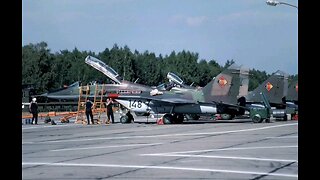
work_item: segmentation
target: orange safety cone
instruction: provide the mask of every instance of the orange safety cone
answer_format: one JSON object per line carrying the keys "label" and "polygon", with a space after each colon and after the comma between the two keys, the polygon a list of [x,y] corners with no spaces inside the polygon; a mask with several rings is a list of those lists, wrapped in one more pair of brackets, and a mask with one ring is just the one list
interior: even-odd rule
{"label": "orange safety cone", "polygon": [[159,125],[163,125],[164,123],[163,122],[163,118],[161,116],[161,118],[157,120],[157,124]]}

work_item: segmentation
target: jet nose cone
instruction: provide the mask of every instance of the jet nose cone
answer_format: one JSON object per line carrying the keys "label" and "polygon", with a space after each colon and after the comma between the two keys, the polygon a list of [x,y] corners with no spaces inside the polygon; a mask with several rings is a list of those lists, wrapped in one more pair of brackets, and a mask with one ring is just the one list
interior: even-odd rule
{"label": "jet nose cone", "polygon": [[48,93],[45,93],[38,95],[39,96],[47,97],[48,95]]}

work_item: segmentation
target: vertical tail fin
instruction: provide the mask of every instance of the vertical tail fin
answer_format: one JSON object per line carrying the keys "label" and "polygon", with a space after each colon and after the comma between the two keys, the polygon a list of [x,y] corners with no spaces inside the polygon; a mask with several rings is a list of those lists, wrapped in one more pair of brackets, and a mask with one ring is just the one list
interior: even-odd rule
{"label": "vertical tail fin", "polygon": [[230,66],[218,75],[203,88],[202,90],[205,100],[205,102],[212,102],[212,101],[228,103],[232,104],[236,104],[237,102],[237,96],[239,95],[240,89],[240,82],[241,66],[235,65],[237,64],[233,64]]}
{"label": "vertical tail fin", "polygon": [[291,83],[288,87],[287,98],[288,101],[298,101],[298,80],[296,80],[292,82]]}
{"label": "vertical tail fin", "polygon": [[240,73],[240,88],[238,98],[243,97],[244,97],[248,94],[249,80],[249,68],[248,68],[241,66]]}
{"label": "vertical tail fin", "polygon": [[274,73],[265,81],[261,84],[254,90],[247,95],[247,101],[254,102],[261,102],[261,98],[260,93],[263,92],[263,93],[271,104],[281,104],[282,102],[282,98],[283,98],[287,95],[288,87],[288,75],[280,70],[279,70]]}

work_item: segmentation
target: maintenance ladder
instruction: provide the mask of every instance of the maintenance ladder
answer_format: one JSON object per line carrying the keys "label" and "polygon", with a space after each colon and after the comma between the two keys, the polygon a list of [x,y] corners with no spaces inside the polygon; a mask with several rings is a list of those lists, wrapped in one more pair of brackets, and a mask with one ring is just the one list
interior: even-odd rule
{"label": "maintenance ladder", "polygon": [[101,85],[96,84],[95,88],[94,99],[94,107],[93,111],[94,115],[95,116],[97,117],[93,119],[97,121],[97,124],[105,124],[106,122],[106,118],[103,118],[103,120],[101,115],[106,111],[106,107],[104,107],[105,102],[103,101],[103,97],[105,89],[105,84],[101,84]]}
{"label": "maintenance ladder", "polygon": [[87,121],[85,113],[85,104],[89,95],[90,95],[90,86],[88,85],[84,86],[80,86],[79,89],[79,94],[78,105],[78,109],[75,123],[82,124],[87,124]]}

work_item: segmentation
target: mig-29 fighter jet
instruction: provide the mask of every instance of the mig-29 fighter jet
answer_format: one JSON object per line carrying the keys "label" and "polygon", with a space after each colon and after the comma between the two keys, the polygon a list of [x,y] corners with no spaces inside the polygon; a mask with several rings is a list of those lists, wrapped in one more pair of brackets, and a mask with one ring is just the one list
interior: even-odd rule
{"label": "mig-29 fighter jet", "polygon": [[[155,113],[165,114],[163,117],[165,123],[182,123],[184,119],[184,114],[210,114],[223,113],[238,114],[241,108],[237,107],[237,97],[239,93],[240,85],[240,77],[241,67],[234,64],[221,73],[204,87],[201,89],[194,91],[187,91],[183,93],[177,93],[170,91],[165,91],[149,88],[142,89],[139,87],[147,87],[145,86],[127,82],[129,89],[123,89],[117,93],[108,93],[107,96],[115,99],[119,103],[131,111],[141,113]],[[107,75],[103,67],[106,66],[103,62],[93,57],[87,56],[85,62]],[[123,80],[117,83],[124,84]],[[135,84],[135,87],[130,85]]]}
{"label": "mig-29 fighter jet", "polygon": [[[143,85],[134,83],[128,81],[122,80],[118,73],[115,70],[108,66],[103,62],[91,56],[87,56],[86,60],[85,58],[85,63],[86,63],[98,70],[110,78],[116,84],[104,84],[104,91],[99,93],[100,96],[102,92],[104,96],[104,98],[108,98],[104,95],[107,93],[118,93],[120,94],[125,93],[129,93],[127,92],[133,93],[137,90],[144,91],[150,91],[154,89],[148,86]],[[80,82],[78,81],[66,87],[53,91],[51,91],[37,96],[47,97],[45,98],[56,100],[72,100],[76,102],[79,98],[80,92]],[[89,86],[89,98],[93,99],[95,94],[95,88],[99,88],[101,91],[102,87],[101,89],[102,84],[91,83],[87,86]]]}
{"label": "mig-29 fighter jet", "polygon": [[246,107],[253,108],[259,108],[261,105],[263,108],[262,101],[260,94],[262,92],[266,97],[272,109],[272,113],[273,117],[279,118],[283,118],[283,120],[287,120],[287,114],[293,114],[295,109],[297,109],[297,107],[296,106],[292,106],[287,100],[288,94],[291,100],[291,96],[288,88],[288,74],[287,74],[282,71],[279,70],[274,73],[254,90],[251,93],[250,91],[246,97],[245,95],[246,101]]}

